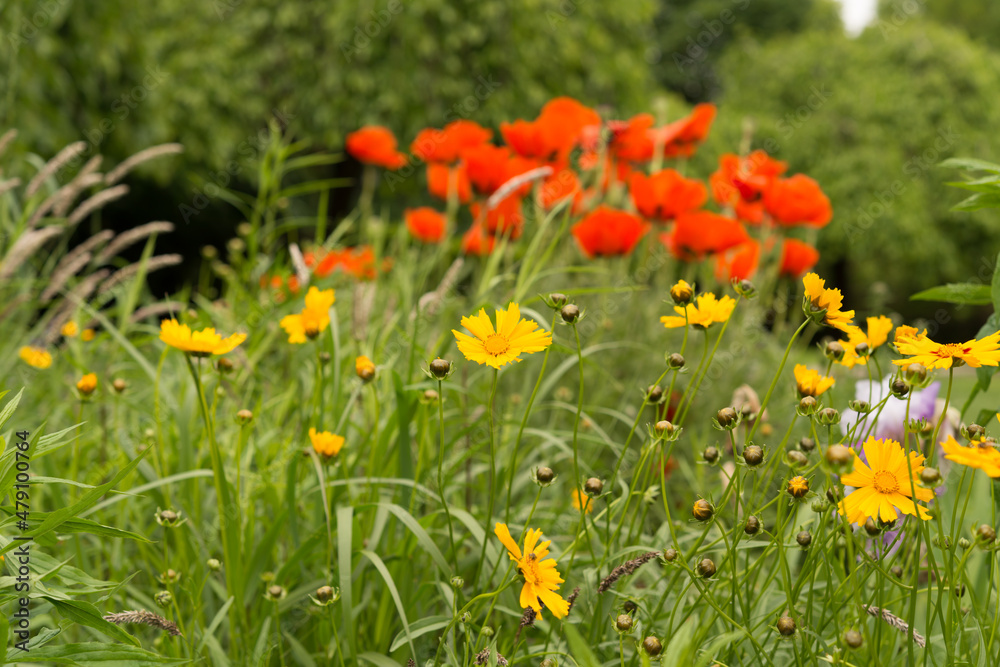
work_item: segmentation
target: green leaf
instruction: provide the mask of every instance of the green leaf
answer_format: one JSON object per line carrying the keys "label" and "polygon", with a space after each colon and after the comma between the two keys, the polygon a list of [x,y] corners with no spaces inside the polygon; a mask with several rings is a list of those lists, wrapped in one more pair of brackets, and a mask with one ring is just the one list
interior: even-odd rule
{"label": "green leaf", "polygon": [[940,163],[941,167],[967,170],[974,171],[985,171],[1000,174],[1000,165],[977,159],[971,158],[949,158]]}
{"label": "green leaf", "polygon": [[[419,620],[413,623],[410,627],[410,639],[414,639],[430,632],[446,627],[452,620],[450,616],[431,616]],[[399,631],[391,643],[389,651],[394,652],[408,641],[405,631]]]}
{"label": "green leaf", "polygon": [[739,640],[746,636],[743,631],[734,631],[721,635],[715,638],[703,652],[693,667],[707,667],[713,660],[717,651],[727,644],[735,644]]}
{"label": "green leaf", "polygon": [[690,665],[692,662],[693,652],[693,648],[692,644],[694,637],[695,626],[697,622],[696,617],[689,617],[679,630],[674,634],[666,648],[661,659],[661,664],[666,665]]}
{"label": "green leaf", "polygon": [[1000,208],[1000,193],[977,193],[958,203],[951,208],[952,211],[972,212],[986,208]]}
{"label": "green leaf", "polygon": [[141,647],[139,640],[118,626],[105,620],[103,616],[95,606],[82,600],[64,600],[46,595],[41,597],[51,603],[61,615],[77,623],[93,628],[114,639],[128,643],[136,647]]}
{"label": "green leaf", "polygon": [[1000,313],[1000,254],[998,254],[996,261],[991,283],[991,289],[992,301],[995,313]]}
{"label": "green leaf", "polygon": [[[601,663],[594,654],[587,640],[582,637],[575,626],[567,623],[563,625],[563,630],[569,646],[570,653],[573,658],[580,667],[601,667]],[[683,663],[671,663],[679,665]]]}
{"label": "green leaf", "polygon": [[[19,403],[24,391],[23,386],[16,396],[9,401],[7,403],[0,412],[0,429],[2,429],[13,413]],[[4,395],[8,392],[4,391],[0,396]]]}
{"label": "green leaf", "polygon": [[371,652],[365,652],[358,655],[357,657],[371,663],[377,667],[400,667],[399,663],[385,656]]}
{"label": "green leaf", "polygon": [[353,658],[357,653],[356,638],[354,629],[352,583],[352,539],[353,507],[349,506],[337,507],[337,537],[338,563],[343,624],[343,633],[347,638],[349,657]]}
{"label": "green leaf", "polygon": [[32,648],[27,652],[19,652],[16,662],[27,663],[40,663],[74,665],[86,665],[103,663],[112,664],[118,667],[142,667],[148,665],[174,665],[189,664],[189,660],[164,657],[137,647],[126,646],[96,642],[70,644]]}
{"label": "green leaf", "polygon": [[452,573],[443,554],[420,523],[408,512],[401,506],[389,503],[379,503],[378,506],[382,507],[393,513],[413,534],[444,575],[449,578]]}
{"label": "green leaf", "polygon": [[910,300],[937,301],[968,305],[986,305],[992,303],[991,286],[973,283],[949,283],[949,284],[933,287],[911,295]]}
{"label": "green leaf", "polygon": [[380,557],[373,552],[364,549],[359,552],[370,560],[383,579],[393,599],[403,626],[403,630],[406,636],[406,640],[410,647],[411,652],[414,662],[417,658],[416,652],[412,639],[412,635],[406,615],[405,607],[400,596],[396,585],[388,569]]}

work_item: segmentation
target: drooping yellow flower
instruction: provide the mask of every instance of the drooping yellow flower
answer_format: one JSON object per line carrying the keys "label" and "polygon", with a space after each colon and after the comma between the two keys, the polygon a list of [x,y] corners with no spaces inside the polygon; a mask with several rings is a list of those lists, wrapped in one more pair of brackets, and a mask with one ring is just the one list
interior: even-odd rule
{"label": "drooping yellow flower", "polygon": [[[675,306],[674,309],[678,316],[663,316],[659,318],[666,328],[684,327],[687,323],[705,330],[713,324],[725,322],[731,315],[737,302],[726,294],[720,299],[713,293],[705,293],[697,297],[695,303],[684,306]],[[684,316],[687,311],[687,320]]]}
{"label": "drooping yellow flower", "polygon": [[485,309],[481,309],[477,315],[462,318],[461,323],[473,336],[452,330],[457,340],[458,348],[468,360],[493,367],[497,369],[509,363],[521,360],[519,355],[542,351],[552,343],[551,335],[538,327],[534,321],[521,319],[519,305],[511,301],[507,311],[496,309],[496,329],[486,313]]}
{"label": "drooping yellow flower", "polygon": [[30,346],[22,346],[19,351],[19,357],[29,365],[39,369],[46,369],[50,367],[52,363],[52,355],[43,349]]}
{"label": "drooping yellow flower", "polygon": [[82,376],[80,380],[76,384],[76,388],[82,396],[89,396],[96,390],[98,382],[97,377],[95,373],[89,373]]}
{"label": "drooping yellow flower", "polygon": [[808,396],[816,397],[822,394],[830,388],[835,382],[834,378],[821,375],[818,371],[812,369],[808,369],[805,365],[797,364],[794,369],[798,393],[803,397]]}
{"label": "drooping yellow flower", "polygon": [[842,311],[843,296],[839,289],[825,289],[825,281],[814,273],[810,273],[803,277],[803,283],[805,290],[805,309],[808,315],[824,311],[822,322],[826,325],[848,333],[853,325],[851,321],[854,316],[854,311]]}
{"label": "drooping yellow flower", "polygon": [[845,354],[837,363],[849,368],[859,364],[867,365],[868,355],[862,356],[857,353],[857,346],[862,343],[867,345],[870,353],[887,342],[889,333],[893,327],[892,320],[885,316],[867,317],[867,333],[862,331],[859,327],[853,326],[849,328],[847,341],[844,345]]}
{"label": "drooping yellow flower", "polygon": [[211,327],[198,331],[193,332],[187,325],[181,324],[173,319],[161,321],[160,340],[170,346],[181,350],[193,356],[200,357],[225,354],[231,351],[243,342],[246,338],[246,334],[238,333],[224,339]]}
{"label": "drooping yellow flower", "polygon": [[369,382],[374,378],[376,370],[375,364],[366,356],[363,355],[356,358],[356,375],[365,382]]}
{"label": "drooping yellow flower", "polygon": [[316,286],[310,286],[305,299],[305,307],[301,313],[286,316],[280,321],[280,325],[289,335],[288,343],[299,344],[305,343],[307,339],[314,339],[330,325],[329,311],[335,301],[335,291],[331,289],[321,291]]}
{"label": "drooping yellow flower", "polygon": [[909,469],[906,455],[898,442],[890,439],[878,440],[871,435],[862,447],[869,465],[866,465],[855,452],[853,471],[842,476],[841,481],[844,485],[858,487],[841,501],[838,512],[847,516],[849,522],[861,526],[869,518],[888,522],[898,519],[897,509],[904,514],[916,515],[925,520],[931,518],[925,508],[914,503],[912,489],[916,490],[916,500],[927,502],[934,497],[933,491],[919,486],[919,476],[923,468],[924,456],[915,452],[909,452]]}
{"label": "drooping yellow flower", "polygon": [[319,454],[329,458],[337,455],[344,445],[345,439],[341,436],[325,431],[317,432],[316,428],[309,428],[309,436],[314,449]]}
{"label": "drooping yellow flower", "polygon": [[60,332],[63,337],[70,338],[74,337],[78,335],[79,331],[78,325],[73,321],[68,321],[61,327]]}
{"label": "drooping yellow flower", "polygon": [[593,510],[593,503],[591,498],[585,494],[579,489],[574,489],[572,493],[572,502],[573,506],[577,511],[581,511],[581,503],[582,501],[585,513],[590,514]]}
{"label": "drooping yellow flower", "polygon": [[84,342],[89,342],[93,340],[95,336],[95,329],[87,328],[81,332],[81,340]]}
{"label": "drooping yellow flower", "polygon": [[935,342],[926,336],[926,331],[919,334],[911,326],[901,335],[897,329],[895,345],[898,352],[907,358],[894,360],[894,364],[902,366],[917,363],[924,365],[927,369],[946,369],[964,364],[974,367],[1000,365],[1000,331],[979,340],[973,339],[960,344],[956,343],[943,344]]}
{"label": "drooping yellow flower", "polygon": [[957,442],[954,437],[949,435],[947,439],[943,440],[940,444],[947,459],[966,466],[982,470],[991,477],[995,478],[1000,477],[1000,451],[984,441],[973,442],[971,447],[964,447]]}
{"label": "drooping yellow flower", "polygon": [[537,543],[542,534],[540,529],[528,529],[525,539],[523,554],[512,537],[506,524],[496,523],[494,532],[509,552],[509,557],[518,564],[519,570],[525,581],[521,591],[519,601],[522,608],[531,607],[536,613],[541,614],[541,603],[546,606],[556,618],[564,618],[568,613],[570,604],[556,592],[563,580],[556,569],[557,562],[553,558],[545,559],[551,541]]}

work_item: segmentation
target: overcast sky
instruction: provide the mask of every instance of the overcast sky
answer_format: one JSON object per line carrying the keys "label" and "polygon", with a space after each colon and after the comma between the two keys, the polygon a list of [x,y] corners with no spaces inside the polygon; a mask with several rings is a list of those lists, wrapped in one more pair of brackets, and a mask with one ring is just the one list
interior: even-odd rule
{"label": "overcast sky", "polygon": [[875,18],[876,12],[877,0],[840,0],[842,7],[842,18],[848,33],[853,34],[857,34],[870,22]]}

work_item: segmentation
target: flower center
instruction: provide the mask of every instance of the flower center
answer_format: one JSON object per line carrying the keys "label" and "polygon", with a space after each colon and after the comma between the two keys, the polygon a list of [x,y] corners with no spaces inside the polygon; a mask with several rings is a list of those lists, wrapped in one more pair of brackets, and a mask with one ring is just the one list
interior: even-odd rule
{"label": "flower center", "polygon": [[533,584],[537,583],[539,579],[537,567],[537,558],[533,552],[526,555],[519,564],[521,573],[527,583]]}
{"label": "flower center", "polygon": [[896,478],[892,473],[885,471],[877,471],[874,476],[874,487],[879,493],[888,494],[896,492],[899,488],[899,484]]}
{"label": "flower center", "polygon": [[510,344],[506,337],[499,334],[492,334],[484,340],[484,347],[487,353],[493,356],[499,356],[507,352],[510,348]]}

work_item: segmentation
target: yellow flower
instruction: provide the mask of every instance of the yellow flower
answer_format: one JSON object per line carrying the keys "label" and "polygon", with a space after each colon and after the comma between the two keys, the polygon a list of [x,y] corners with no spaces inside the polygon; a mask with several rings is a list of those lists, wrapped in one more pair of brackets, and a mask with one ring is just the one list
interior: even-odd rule
{"label": "yellow flower", "polygon": [[843,296],[839,289],[825,289],[825,281],[814,273],[810,273],[803,277],[803,283],[805,290],[806,308],[807,314],[825,311],[822,323],[850,334],[851,321],[854,316],[854,311],[842,311]]}
{"label": "yellow flower", "polygon": [[521,319],[519,305],[511,301],[507,311],[496,309],[496,325],[495,329],[485,310],[481,309],[477,315],[462,318],[461,323],[473,336],[452,330],[457,340],[457,346],[468,360],[487,365],[497,369],[514,361],[520,361],[520,355],[542,351],[552,343],[551,334],[539,329],[534,321]]}
{"label": "yellow flower", "polygon": [[84,342],[89,342],[93,340],[95,336],[95,331],[90,328],[85,328],[81,333],[81,340]]}
{"label": "yellow flower", "polygon": [[[673,307],[679,316],[663,316],[659,318],[666,328],[674,328],[681,327],[690,324],[706,330],[714,323],[721,323],[728,320],[737,302],[727,295],[718,300],[714,293],[706,293],[698,296],[694,304],[689,304],[683,307],[679,306]],[[688,314],[685,321],[685,310]]]}
{"label": "yellow flower", "polygon": [[806,496],[810,490],[809,481],[808,479],[802,476],[797,476],[789,480],[787,488],[788,493],[795,498],[802,498]]}
{"label": "yellow flower", "polygon": [[916,499],[925,502],[933,499],[934,491],[919,486],[919,476],[923,468],[924,456],[915,452],[909,452],[909,470],[906,455],[899,443],[891,439],[877,440],[871,435],[862,447],[869,465],[866,465],[855,452],[853,471],[842,476],[840,481],[845,485],[858,487],[841,501],[838,512],[846,515],[849,521],[860,526],[869,518],[890,522],[898,518],[897,509],[904,514],[916,515],[925,520],[931,518],[925,508],[913,502],[910,473],[912,473],[912,487],[916,492]]}
{"label": "yellow flower", "polygon": [[82,375],[82,378],[76,383],[76,387],[82,396],[89,396],[96,390],[98,382],[96,374],[92,373]]}
{"label": "yellow flower", "polygon": [[160,340],[170,346],[197,357],[226,354],[242,343],[246,338],[246,334],[234,334],[224,339],[212,327],[194,332],[187,326],[173,319],[161,321],[161,327]]}
{"label": "yellow flower", "polygon": [[305,343],[307,338],[314,339],[330,325],[329,311],[335,301],[335,291],[331,289],[320,291],[317,287],[311,286],[305,298],[305,307],[301,313],[286,316],[280,321],[280,325],[289,335],[288,343],[297,344]]}
{"label": "yellow flower", "polygon": [[1000,477],[1000,452],[994,447],[981,441],[973,443],[973,447],[963,447],[950,434],[947,439],[940,443],[947,459],[966,466],[982,470],[990,476],[995,478]]}
{"label": "yellow flower", "polygon": [[973,339],[960,344],[953,343],[947,344],[936,343],[926,336],[926,331],[919,334],[911,327],[907,327],[903,335],[897,330],[895,345],[898,352],[908,358],[893,361],[897,365],[908,365],[912,363],[920,363],[928,369],[947,369],[965,363],[972,367],[1000,365],[1000,331],[979,340]]}
{"label": "yellow flower", "polygon": [[835,381],[834,378],[821,375],[818,371],[807,368],[805,365],[797,364],[794,368],[794,374],[796,379],[797,389],[801,396],[810,396],[815,397],[820,395],[832,387]]}
{"label": "yellow flower", "polygon": [[893,328],[892,320],[885,316],[867,317],[867,333],[863,332],[859,327],[853,326],[849,328],[847,341],[844,346],[846,354],[836,362],[850,369],[858,364],[867,365],[868,356],[859,356],[855,348],[862,343],[867,344],[870,353],[888,341],[888,334]]}
{"label": "yellow flower", "polygon": [[341,436],[325,431],[317,432],[315,428],[309,428],[309,436],[313,447],[317,453],[329,458],[337,455],[344,445],[345,439]]}
{"label": "yellow flower", "polygon": [[356,375],[365,382],[371,381],[375,377],[376,365],[366,356],[363,355],[356,358]]}
{"label": "yellow flower", "polygon": [[679,280],[676,284],[671,287],[670,292],[671,297],[676,304],[682,306],[690,303],[693,296],[693,287],[684,280]]}
{"label": "yellow flower", "polygon": [[79,329],[77,325],[74,321],[68,321],[61,327],[60,332],[63,337],[70,338],[77,336],[79,332]]}
{"label": "yellow flower", "polygon": [[593,504],[591,498],[583,493],[578,489],[574,489],[572,495],[572,502],[573,506],[577,511],[581,511],[581,500],[583,503],[584,511],[589,514],[593,511]]}
{"label": "yellow flower", "polygon": [[40,369],[45,369],[50,367],[52,363],[52,355],[43,349],[30,346],[25,346],[20,348],[19,355],[21,359],[31,366]]}
{"label": "yellow flower", "polygon": [[524,554],[513,540],[506,524],[496,523],[495,534],[508,550],[510,559],[516,562],[525,581],[520,594],[520,604],[522,608],[530,607],[540,614],[542,602],[550,610],[556,618],[564,618],[568,613],[570,604],[555,592],[563,581],[556,568],[557,562],[551,558],[543,560],[548,553],[549,541],[537,543],[543,532],[539,529],[528,529],[525,539]]}

